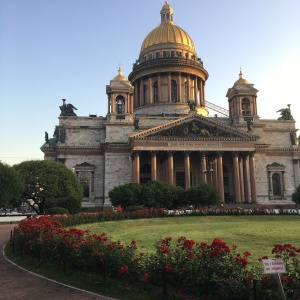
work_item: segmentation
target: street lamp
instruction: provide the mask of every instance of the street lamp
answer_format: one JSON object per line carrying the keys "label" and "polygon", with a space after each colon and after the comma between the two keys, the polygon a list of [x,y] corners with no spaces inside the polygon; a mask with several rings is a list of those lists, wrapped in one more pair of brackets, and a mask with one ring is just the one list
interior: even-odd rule
{"label": "street lamp", "polygon": [[209,184],[212,184],[213,182],[213,176],[214,168],[213,170],[214,161],[214,157],[206,157],[206,169],[204,170],[203,171],[204,174],[208,180],[207,180]]}

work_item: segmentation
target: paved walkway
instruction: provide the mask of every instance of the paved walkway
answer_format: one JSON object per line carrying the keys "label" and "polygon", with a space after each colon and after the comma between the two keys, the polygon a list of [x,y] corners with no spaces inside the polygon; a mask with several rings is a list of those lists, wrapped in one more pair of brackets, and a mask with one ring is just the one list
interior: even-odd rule
{"label": "paved walkway", "polygon": [[56,283],[47,280],[25,271],[7,261],[4,256],[2,250],[6,242],[9,240],[11,230],[18,224],[9,224],[9,222],[15,222],[11,220],[7,222],[0,221],[0,293],[0,300],[35,300],[39,299],[46,300],[96,300],[104,300],[113,299],[90,293],[78,290]]}

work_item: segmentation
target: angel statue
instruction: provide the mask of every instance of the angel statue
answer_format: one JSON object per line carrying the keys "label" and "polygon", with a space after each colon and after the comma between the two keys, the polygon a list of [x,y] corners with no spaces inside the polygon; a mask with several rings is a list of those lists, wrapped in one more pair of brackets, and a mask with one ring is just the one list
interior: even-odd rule
{"label": "angel statue", "polygon": [[76,110],[78,109],[71,104],[70,103],[68,104],[64,103],[66,102],[66,99],[62,99],[63,103],[63,105],[59,107],[61,111],[60,117],[61,116],[76,116],[76,112],[75,114],[74,109]]}
{"label": "angel statue", "polygon": [[290,104],[286,105],[289,107],[287,108],[283,108],[277,111],[278,112],[282,113],[281,114],[281,117],[278,118],[278,120],[294,120],[293,116],[291,114]]}
{"label": "angel statue", "polygon": [[188,102],[190,110],[194,111],[196,107],[196,102],[193,100],[189,100]]}

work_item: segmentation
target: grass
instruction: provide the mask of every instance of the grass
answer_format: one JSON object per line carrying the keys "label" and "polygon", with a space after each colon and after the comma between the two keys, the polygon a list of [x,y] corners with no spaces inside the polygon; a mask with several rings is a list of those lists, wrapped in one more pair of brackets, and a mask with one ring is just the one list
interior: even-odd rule
{"label": "grass", "polygon": [[300,248],[300,237],[299,233],[300,223],[300,216],[290,215],[292,216],[271,215],[273,216],[216,216],[178,217],[114,221],[98,223],[86,224],[76,227],[90,230],[94,233],[98,233],[107,232],[110,239],[115,240],[119,240],[123,243],[129,244],[133,238],[136,240],[140,251],[151,252],[155,251],[154,244],[162,238],[168,236],[172,236],[173,240],[183,236],[189,239],[193,239],[197,242],[212,242],[214,238],[218,237],[225,241],[230,246],[234,244],[238,246],[239,252],[250,251],[253,259],[257,259],[265,255],[271,256],[271,251],[274,245],[278,243],[284,244],[289,243]]}

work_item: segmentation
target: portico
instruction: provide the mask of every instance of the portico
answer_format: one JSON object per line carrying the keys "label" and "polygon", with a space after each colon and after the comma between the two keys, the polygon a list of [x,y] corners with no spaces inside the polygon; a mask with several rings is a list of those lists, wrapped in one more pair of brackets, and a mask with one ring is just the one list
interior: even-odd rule
{"label": "portico", "polygon": [[255,148],[254,143],[256,137],[247,133],[232,129],[225,125],[216,124],[216,122],[198,115],[191,115],[172,122],[135,134],[131,136],[132,157],[132,181],[138,183],[157,180],[171,183],[176,186],[181,186],[187,190],[202,183],[207,183],[216,187],[220,194],[221,202],[227,202],[231,199],[235,202],[255,203],[257,199],[255,165]]}

